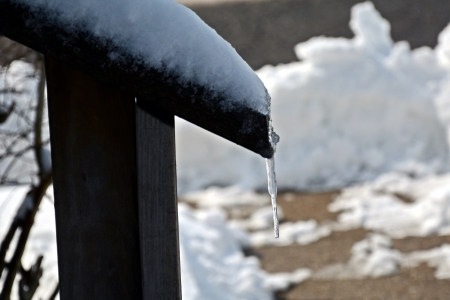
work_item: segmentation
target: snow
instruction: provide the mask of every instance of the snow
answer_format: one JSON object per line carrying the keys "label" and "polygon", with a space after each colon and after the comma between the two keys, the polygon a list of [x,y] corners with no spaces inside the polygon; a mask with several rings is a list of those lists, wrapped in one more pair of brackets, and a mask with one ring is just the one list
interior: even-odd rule
{"label": "snow", "polygon": [[245,233],[227,225],[224,213],[219,210],[195,211],[182,204],[179,207],[181,274],[183,299],[219,299],[272,299],[272,291],[286,289],[289,285],[300,282],[310,277],[310,271],[306,269],[300,269],[291,273],[273,274],[268,274],[260,269],[259,262],[256,257],[244,257],[241,248],[248,244],[247,237]]}
{"label": "snow", "polygon": [[40,14],[45,14],[49,22],[66,28],[75,35],[87,32],[98,38],[100,43],[109,50],[109,58],[111,63],[120,64],[126,54],[131,54],[136,61],[143,63],[149,68],[153,68],[174,76],[186,85],[198,84],[207,88],[218,94],[224,94],[229,101],[220,104],[224,110],[236,104],[243,104],[263,113],[268,113],[268,105],[264,85],[251,69],[240,57],[235,50],[193,12],[184,6],[171,0],[130,0],[126,1],[118,0],[101,0],[97,1],[83,0],[15,0],[15,2],[28,5]]}
{"label": "snow", "polygon": [[258,194],[253,191],[243,189],[237,186],[232,186],[221,188],[216,186],[212,186],[204,190],[190,193],[183,195],[183,199],[202,208],[218,208],[216,207],[230,208],[238,206],[262,206],[270,203],[270,197],[266,194]]}
{"label": "snow", "polygon": [[[185,204],[179,204],[180,249],[182,288],[183,299],[192,300],[227,299],[273,299],[273,292],[285,289],[291,285],[301,282],[310,277],[311,273],[308,269],[301,268],[290,273],[280,273],[270,274],[260,269],[259,260],[255,257],[246,257],[241,249],[249,244],[249,238],[246,233],[234,226],[227,223],[224,211],[217,208],[209,209],[193,210]],[[43,266],[44,271],[40,286],[37,291],[36,298],[48,298],[57,281],[58,276],[57,267],[56,236],[53,204],[46,197],[43,201],[39,210],[22,260],[25,268],[30,267],[40,253],[44,255]],[[28,186],[4,187],[0,188],[0,239],[6,232],[21,202],[28,190]],[[48,191],[49,198],[52,198],[52,186]],[[13,291],[13,299],[17,299],[17,292]]]}
{"label": "snow", "polygon": [[438,247],[420,251],[415,251],[408,253],[402,253],[397,250],[391,248],[392,243],[390,237],[380,234],[372,234],[358,242],[352,247],[350,260],[346,263],[327,266],[312,274],[311,277],[317,280],[344,279],[359,279],[369,277],[377,278],[377,277],[394,275],[400,273],[402,268],[414,268],[424,263],[431,267],[436,268],[435,275],[435,279],[450,279],[450,244],[444,244]]}
{"label": "snow", "polygon": [[280,224],[279,229],[281,233],[279,239],[274,239],[272,231],[258,231],[250,233],[250,245],[254,247],[269,246],[267,245],[278,246],[284,246],[296,243],[303,245],[309,244],[318,240],[331,234],[331,229],[327,226],[319,226],[315,220],[307,220],[309,221],[287,222]]}
{"label": "snow", "polygon": [[402,264],[407,267],[415,267],[422,263],[426,263],[428,266],[436,268],[435,274],[435,278],[440,279],[450,279],[450,244],[443,244],[441,246],[427,250],[413,252],[406,254],[403,258]]}
{"label": "snow", "polygon": [[[382,174],[392,171],[403,171],[419,176],[447,171],[449,151],[447,138],[450,127],[450,43],[450,26],[440,34],[438,46],[434,49],[423,47],[412,51],[407,42],[393,42],[389,34],[389,23],[381,17],[370,2],[354,5],[351,14],[351,28],[355,34],[354,38],[315,37],[296,46],[294,50],[301,61],[277,66],[266,66],[257,72],[267,88],[272,98],[271,109],[273,121],[281,138],[277,148],[277,178],[279,189],[300,190],[322,190],[340,188],[356,183],[374,179]],[[263,190],[266,182],[261,159],[231,144],[224,142],[200,129],[181,120],[176,121],[177,146],[184,151],[177,151],[179,186],[181,193],[216,185],[224,186],[238,184],[243,188]]]}
{"label": "snow", "polygon": [[[53,203],[46,198],[44,198],[35,219],[35,225],[32,227],[22,260],[23,267],[27,269],[34,264],[37,258],[41,253],[44,257],[41,265],[44,271],[40,281],[40,286],[36,293],[36,299],[40,298],[47,299],[51,294],[58,281],[57,257],[54,209]],[[0,186],[0,240],[2,240],[8,229],[18,209],[23,211],[22,201],[26,198],[31,200],[31,197],[26,195],[29,189],[25,184],[20,186]],[[15,284],[12,291],[13,299],[17,299],[17,284]],[[10,247],[7,257],[8,260],[11,257],[14,247]],[[49,187],[47,194],[52,198],[53,189]],[[5,275],[0,280],[0,286],[4,279]],[[25,203],[26,209],[30,208]],[[24,202],[29,204],[29,201]]]}
{"label": "snow", "polygon": [[375,278],[383,276],[393,275],[399,273],[401,264],[401,253],[398,251],[391,248],[391,242],[390,238],[379,234],[371,234],[365,239],[356,243],[351,250],[351,258],[346,264],[336,264],[325,267],[314,274],[314,279],[354,279],[367,277],[371,277]]}
{"label": "snow", "polygon": [[[394,173],[389,173],[372,182],[345,189],[341,195],[336,198],[329,208],[332,212],[340,212],[337,227],[341,229],[364,228],[381,232],[395,238],[400,238],[411,236],[450,235],[450,174],[438,176],[431,176],[425,179],[413,179],[404,174]],[[410,199],[410,203],[406,203],[398,197]]]}
{"label": "snow", "polygon": [[[392,248],[392,238],[450,235],[450,169],[448,164],[450,133],[450,26],[440,33],[437,49],[423,48],[411,50],[406,42],[393,42],[389,35],[389,25],[369,3],[361,3],[352,8],[351,28],[355,34],[353,39],[318,37],[298,45],[295,50],[301,61],[285,65],[267,66],[257,72],[273,96],[272,109],[274,121],[282,137],[277,154],[277,180],[280,188],[300,190],[343,188],[342,192],[329,206],[330,211],[338,213],[336,223],[319,223],[314,220],[283,222],[283,215],[280,209],[280,240],[273,239],[270,200],[268,195],[255,192],[266,190],[264,163],[261,158],[210,133],[177,119],[177,155],[179,188],[185,201],[195,206],[196,210],[183,205],[179,207],[180,241],[183,299],[271,299],[273,291],[310,278],[321,279],[380,277],[397,274],[403,268],[414,268],[423,262],[436,269],[435,278],[450,279],[450,245],[445,244],[435,248],[403,254]],[[278,246],[313,243],[335,231],[362,228],[373,232],[352,247],[350,259],[345,263],[328,266],[315,272],[307,269],[299,269],[291,273],[268,274],[261,270],[257,258],[244,256],[241,249],[245,247]],[[37,217],[36,226],[26,250],[25,267],[29,266],[39,253],[44,253],[44,268],[55,271],[45,272],[42,280],[50,290],[56,281],[56,252],[51,202],[44,201]],[[14,188],[18,193],[8,198],[13,188],[1,187],[0,195],[0,237],[4,233],[27,191],[25,187]],[[227,215],[234,220],[227,223]]]}

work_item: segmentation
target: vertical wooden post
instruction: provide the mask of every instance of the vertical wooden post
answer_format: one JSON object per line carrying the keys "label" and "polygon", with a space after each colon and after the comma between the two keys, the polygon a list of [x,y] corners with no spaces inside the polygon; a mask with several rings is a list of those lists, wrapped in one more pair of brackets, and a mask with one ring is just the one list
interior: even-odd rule
{"label": "vertical wooden post", "polygon": [[46,59],[50,128],[54,177],[55,205],[61,300],[96,299],[142,299],[141,286],[138,212],[136,186],[134,103],[133,97],[103,84],[87,75],[67,67],[55,61]]}
{"label": "vertical wooden post", "polygon": [[136,112],[136,123],[137,145],[139,216],[141,245],[141,264],[146,267],[142,269],[144,299],[181,299],[181,290],[178,233],[178,224],[176,182],[175,144],[174,121],[174,115],[160,111],[156,108],[146,109],[153,114],[148,114],[137,105]]}
{"label": "vertical wooden post", "polygon": [[[56,224],[60,283],[62,300],[94,299],[98,300],[123,299],[178,299],[180,294],[176,198],[173,128],[173,114],[170,121],[147,115],[137,108],[134,97],[54,61],[46,59],[50,125],[54,178]],[[164,185],[165,180],[172,181]]]}

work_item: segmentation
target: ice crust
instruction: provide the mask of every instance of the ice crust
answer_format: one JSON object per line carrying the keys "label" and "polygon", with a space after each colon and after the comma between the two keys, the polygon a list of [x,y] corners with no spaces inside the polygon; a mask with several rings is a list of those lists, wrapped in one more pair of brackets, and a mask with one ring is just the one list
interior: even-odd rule
{"label": "ice crust", "polygon": [[222,39],[217,33],[203,22],[196,14],[186,7],[171,0],[95,0],[15,0],[16,3],[28,5],[40,14],[45,14],[49,22],[65,27],[75,35],[88,32],[100,40],[103,45],[109,48],[109,58],[111,62],[120,64],[124,57],[124,51],[132,55],[135,60],[143,63],[150,68],[154,68],[176,77],[186,85],[195,84],[206,87],[216,93],[225,95],[229,101],[221,104],[221,109],[227,109],[237,103],[247,106],[263,113],[267,113],[268,107],[265,88],[260,79],[242,59],[230,44]]}
{"label": "ice crust", "polygon": [[[380,16],[370,2],[355,5],[352,10],[350,26],[355,34],[354,38],[315,37],[294,47],[300,61],[278,66],[267,66],[257,71],[272,97],[271,112],[278,134],[282,137],[276,151],[278,189],[315,190],[338,188],[373,179],[386,172],[400,170],[419,176],[448,170],[449,147],[446,140],[450,129],[450,26],[440,34],[438,46],[434,49],[423,47],[411,51],[408,43],[403,41],[394,43],[389,34],[390,24]],[[264,189],[265,183],[264,170],[259,158],[219,139],[181,120],[177,120],[177,144],[183,151],[177,151],[179,186],[181,192],[198,189],[211,185],[224,186],[234,184],[253,189]]]}

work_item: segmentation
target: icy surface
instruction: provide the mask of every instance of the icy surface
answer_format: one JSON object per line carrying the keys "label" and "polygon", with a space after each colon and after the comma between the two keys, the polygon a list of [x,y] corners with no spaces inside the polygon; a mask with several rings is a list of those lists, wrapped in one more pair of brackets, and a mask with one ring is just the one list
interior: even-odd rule
{"label": "icy surface", "polygon": [[[439,44],[436,49],[422,48],[411,50],[407,42],[393,42],[389,34],[389,23],[380,16],[371,3],[361,3],[352,9],[350,26],[355,34],[353,39],[322,37],[317,37],[296,46],[295,51],[301,61],[279,66],[267,66],[257,71],[272,97],[272,117],[282,138],[277,149],[277,178],[279,189],[293,189],[308,190],[338,188],[373,179],[386,172],[400,170],[419,176],[448,170],[448,159],[449,147],[446,141],[450,127],[450,27],[439,35]],[[243,187],[263,189],[265,185],[264,171],[259,158],[229,143],[222,142],[217,138],[181,120],[177,120],[177,145],[184,150],[177,153],[180,192],[203,188],[212,185],[223,185],[238,184]]]}
{"label": "icy surface", "polygon": [[16,0],[17,3],[24,3],[32,7],[41,14],[45,14],[49,21],[64,27],[76,34],[82,34],[88,32],[98,38],[103,45],[109,47],[109,59],[113,62],[120,62],[124,57],[124,49],[138,61],[149,67],[155,68],[177,77],[186,84],[197,84],[207,87],[217,93],[223,93],[231,101],[221,104],[225,110],[239,102],[266,114],[268,107],[266,97],[266,91],[261,81],[230,45],[200,19],[196,14],[186,7],[171,0],[101,0],[97,1],[85,0]]}

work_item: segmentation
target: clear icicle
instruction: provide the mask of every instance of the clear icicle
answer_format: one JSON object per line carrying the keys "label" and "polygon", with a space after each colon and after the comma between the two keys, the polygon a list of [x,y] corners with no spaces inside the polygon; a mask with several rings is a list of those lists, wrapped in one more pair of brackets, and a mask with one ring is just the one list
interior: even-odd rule
{"label": "clear icicle", "polygon": [[[268,180],[268,191],[271,197],[272,208],[273,212],[274,228],[274,234],[275,238],[279,238],[279,223],[277,211],[277,205],[276,201],[277,195],[277,187],[275,171],[275,160],[274,155],[270,158],[266,159],[266,163]],[[273,129],[271,116],[271,103],[269,98],[268,106],[269,112],[269,121],[268,128],[269,140],[275,152],[278,141],[279,142],[280,138]]]}
{"label": "clear icicle", "polygon": [[274,157],[273,155],[270,159],[266,159],[267,172],[268,178],[268,191],[271,197],[271,200],[273,212],[274,228],[274,232],[275,238],[279,238],[279,222],[277,212],[277,205],[276,201],[277,195],[277,186],[275,174],[275,162]]}

